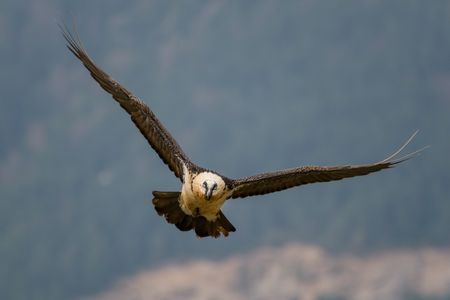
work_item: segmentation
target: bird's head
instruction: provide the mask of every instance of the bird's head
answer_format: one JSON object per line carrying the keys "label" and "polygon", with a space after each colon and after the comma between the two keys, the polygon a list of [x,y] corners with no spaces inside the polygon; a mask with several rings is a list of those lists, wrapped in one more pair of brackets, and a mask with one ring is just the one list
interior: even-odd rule
{"label": "bird's head", "polygon": [[195,177],[193,183],[193,188],[195,193],[197,197],[202,198],[208,201],[215,200],[222,197],[225,192],[225,183],[221,177],[213,173],[209,172],[202,172]]}

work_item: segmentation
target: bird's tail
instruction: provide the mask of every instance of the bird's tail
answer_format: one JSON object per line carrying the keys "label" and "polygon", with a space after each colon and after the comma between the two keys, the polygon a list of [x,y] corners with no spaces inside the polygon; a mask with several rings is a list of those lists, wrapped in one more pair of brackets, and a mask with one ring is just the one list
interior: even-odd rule
{"label": "bird's tail", "polygon": [[185,214],[181,208],[179,202],[180,192],[164,192],[154,191],[153,194],[154,197],[152,201],[156,210],[159,215],[164,217],[168,223],[173,224],[181,231],[187,231],[194,229],[198,237],[204,237],[211,236],[216,238],[223,234],[224,236],[228,236],[229,232],[233,232],[236,230],[221,211],[220,211],[216,220],[214,221],[209,221],[205,218],[201,216],[195,217]]}
{"label": "bird's tail", "polygon": [[185,214],[180,207],[179,200],[180,192],[158,192],[154,191],[153,194],[154,197],[152,201],[154,205],[155,209],[159,215],[164,217],[168,223],[175,224],[177,228],[183,231],[188,231],[193,228],[193,224],[192,217]]}

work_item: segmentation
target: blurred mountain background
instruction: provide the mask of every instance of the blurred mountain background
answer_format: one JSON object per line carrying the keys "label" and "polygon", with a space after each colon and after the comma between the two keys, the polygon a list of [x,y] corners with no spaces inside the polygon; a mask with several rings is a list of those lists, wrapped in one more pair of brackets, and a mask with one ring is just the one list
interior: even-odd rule
{"label": "blurred mountain background", "polygon": [[[450,137],[450,2],[413,0],[273,1],[185,1],[143,0],[121,1],[1,0],[0,5],[0,299],[75,299],[104,292],[120,279],[143,271],[200,259],[226,261],[237,255],[251,255],[263,247],[283,247],[291,243],[308,243],[331,255],[362,256],[393,251],[450,247]],[[431,145],[422,155],[394,169],[364,177],[332,183],[310,185],[280,193],[228,202],[225,206],[226,215],[238,230],[226,239],[196,239],[192,232],[182,233],[156,214],[151,203],[152,190],[179,190],[180,183],[154,153],[121,108],[93,80],[68,50],[56,24],[64,22],[77,30],[89,55],[107,72],[146,102],[173,134],[193,161],[233,178],[276,169],[311,164],[327,165],[375,162],[394,152],[417,128],[421,130],[409,150]],[[325,299],[344,299],[350,293],[338,293]]]}
{"label": "blurred mountain background", "polygon": [[375,254],[360,256],[356,255],[331,255],[319,247],[294,243],[275,248],[263,247],[249,254],[235,256],[219,261],[194,260],[184,263],[169,265],[143,272],[119,281],[112,289],[84,300],[109,300],[132,299],[136,300],[153,299],[170,299],[174,300],[191,299],[203,300],[212,299],[222,300],[232,299],[236,300],[257,299],[263,300],[282,299],[324,300],[329,299],[352,299],[356,300],[403,299],[413,300],[426,299],[447,299],[450,292],[450,269],[448,265],[450,250],[422,249],[413,249],[391,250]]}

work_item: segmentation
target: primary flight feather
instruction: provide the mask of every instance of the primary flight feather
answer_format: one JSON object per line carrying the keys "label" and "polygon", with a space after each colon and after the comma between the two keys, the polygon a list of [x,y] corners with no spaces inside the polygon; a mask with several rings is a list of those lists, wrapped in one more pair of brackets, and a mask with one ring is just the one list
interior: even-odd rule
{"label": "primary flight feather", "polygon": [[193,163],[147,105],[112,78],[95,64],[84,49],[78,36],[73,34],[65,28],[61,26],[62,33],[67,42],[68,49],[79,59],[102,88],[111,95],[130,116],[132,120],[151,146],[163,161],[182,183],[181,192],[167,192],[153,191],[153,204],[158,214],[165,217],[167,221],[183,231],[194,230],[197,236],[202,237],[211,236],[216,238],[222,235],[226,236],[236,230],[222,212],[221,208],[226,200],[271,193],[310,183],[333,181],[356,176],[360,176],[386,169],[406,160],[422,150],[398,158],[397,156],[415,136],[417,132],[413,134],[401,148],[392,155],[377,163],[361,165],[350,165],[326,167],[322,166],[307,166],[259,174],[253,176],[237,179],[230,179],[214,171],[203,168]]}

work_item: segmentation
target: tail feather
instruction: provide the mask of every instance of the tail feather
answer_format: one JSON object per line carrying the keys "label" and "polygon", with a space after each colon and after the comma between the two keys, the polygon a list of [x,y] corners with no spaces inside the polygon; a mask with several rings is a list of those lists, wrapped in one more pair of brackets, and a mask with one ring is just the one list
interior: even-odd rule
{"label": "tail feather", "polygon": [[184,231],[188,231],[192,229],[193,229],[193,219],[191,216],[185,215],[179,222],[175,223],[175,225],[179,230]]}
{"label": "tail feather", "polygon": [[208,222],[206,218],[202,217],[195,217],[197,218],[194,218],[195,227],[194,225],[195,232],[198,237],[206,237],[210,235],[210,230],[208,230]]}
{"label": "tail feather", "polygon": [[235,232],[236,230],[234,226],[231,223],[225,216],[222,212],[220,210],[218,220],[225,231],[227,231],[226,237],[228,234],[228,232]]}
{"label": "tail feather", "polygon": [[215,221],[209,221],[203,216],[194,217],[184,213],[179,204],[179,200],[180,192],[162,192],[154,191],[153,194],[154,197],[152,202],[158,215],[163,216],[169,224],[174,224],[180,231],[188,231],[193,229],[198,237],[204,237],[211,236],[216,238],[223,234],[224,236],[228,236],[230,232],[236,231],[235,227],[231,224],[224,214],[220,211]]}
{"label": "tail feather", "polygon": [[182,231],[188,231],[193,229],[193,224],[192,217],[185,214],[181,209],[179,205],[179,200],[180,192],[160,192],[154,191],[153,194],[154,197],[152,201],[154,205],[155,209],[159,215],[164,217],[168,223],[177,225],[175,226]]}

